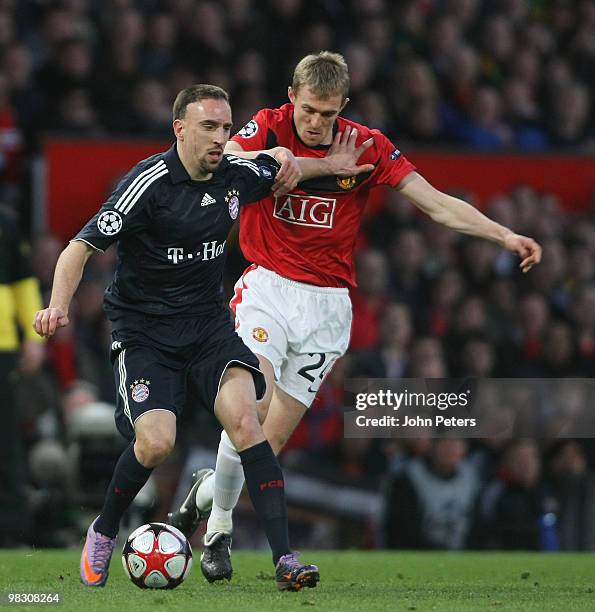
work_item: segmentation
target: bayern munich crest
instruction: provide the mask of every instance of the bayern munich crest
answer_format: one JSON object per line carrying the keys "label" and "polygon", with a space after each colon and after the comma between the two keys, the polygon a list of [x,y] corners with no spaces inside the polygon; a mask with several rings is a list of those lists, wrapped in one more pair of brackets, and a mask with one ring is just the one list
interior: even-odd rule
{"label": "bayern munich crest", "polygon": [[240,206],[239,195],[239,191],[235,189],[228,191],[225,201],[228,203],[229,213],[231,218],[235,220],[238,215]]}
{"label": "bayern munich crest", "polygon": [[135,380],[133,384],[130,386],[132,399],[138,403],[144,402],[148,398],[150,393],[149,388],[150,384],[151,384],[149,380],[141,379],[139,380]]}

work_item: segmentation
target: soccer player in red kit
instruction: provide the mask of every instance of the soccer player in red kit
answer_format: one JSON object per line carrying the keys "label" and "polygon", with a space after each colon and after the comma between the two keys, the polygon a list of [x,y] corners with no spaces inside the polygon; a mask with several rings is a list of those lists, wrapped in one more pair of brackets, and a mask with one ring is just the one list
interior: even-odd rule
{"label": "soccer player in red kit", "polygon": [[[297,65],[288,95],[291,102],[275,109],[261,109],[228,143],[226,151],[252,160],[262,151],[282,145],[299,158],[310,158],[318,176],[298,183],[288,164],[276,193],[241,211],[240,242],[244,255],[252,264],[237,282],[231,306],[235,314],[237,333],[258,357],[269,387],[260,408],[266,416],[262,427],[275,453],[279,453],[310,405],[331,366],[348,348],[351,323],[351,305],[348,290],[355,285],[353,252],[370,188],[384,184],[395,188],[433,220],[459,232],[491,240],[521,257],[520,267],[524,273],[541,260],[541,247],[534,241],[492,221],[470,205],[433,188],[388,138],[378,130],[368,128],[338,116],[348,102],[349,74],[343,56],[328,51],[304,57]],[[231,513],[238,500],[244,480],[240,460],[224,431],[219,447],[215,474],[209,469],[198,472],[184,504],[169,519],[189,536],[211,508],[201,565],[204,576],[211,581],[231,577],[232,569],[229,551],[232,527]],[[353,177],[339,177],[329,173],[325,156],[347,141],[361,143],[371,138],[373,143],[358,161],[369,169]]]}

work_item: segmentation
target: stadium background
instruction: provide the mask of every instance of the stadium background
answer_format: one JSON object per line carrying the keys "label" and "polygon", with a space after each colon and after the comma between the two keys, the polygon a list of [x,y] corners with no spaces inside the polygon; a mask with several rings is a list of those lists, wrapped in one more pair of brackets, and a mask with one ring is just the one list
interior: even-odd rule
{"label": "stadium background", "polygon": [[[464,376],[592,377],[595,371],[595,231],[593,161],[595,134],[592,121],[595,8],[594,1],[448,0],[381,1],[287,0],[62,1],[0,0],[0,201],[16,215],[23,234],[31,239],[33,268],[47,303],[55,261],[77,219],[98,206],[123,170],[145,155],[171,142],[171,101],[178,90],[194,82],[213,82],[230,90],[237,129],[260,107],[282,104],[293,67],[302,55],[324,48],[344,52],[353,78],[347,117],[384,131],[430,180],[479,206],[495,219],[543,242],[544,262],[526,278],[517,273],[514,259],[488,243],[466,239],[423,218],[395,192],[376,192],[357,249],[359,288],[353,292],[354,324],[350,351],[327,380],[316,403],[284,451],[294,543],[302,547],[345,547],[595,549],[595,447],[591,440],[374,441],[342,439],[342,387],[345,376],[437,377]],[[90,516],[97,509],[120,449],[109,411],[115,394],[107,354],[109,332],[101,307],[102,292],[111,275],[114,252],[92,258],[72,308],[72,324],[48,343],[43,364],[23,364],[16,386],[17,431],[4,431],[7,440],[21,440],[23,461],[4,467],[17,473],[23,498],[1,491],[1,545],[76,546]],[[188,415],[175,453],[140,496],[129,522],[164,517],[194,461],[213,463],[219,428],[207,414]],[[263,547],[248,500],[241,500],[234,545]],[[244,263],[236,247],[229,254],[226,282],[228,293]],[[438,510],[427,500],[445,500]]]}

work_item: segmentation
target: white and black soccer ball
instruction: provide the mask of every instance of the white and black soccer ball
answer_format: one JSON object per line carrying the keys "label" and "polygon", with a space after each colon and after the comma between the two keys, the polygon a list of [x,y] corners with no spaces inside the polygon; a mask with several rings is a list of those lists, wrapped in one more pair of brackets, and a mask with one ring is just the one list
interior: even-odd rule
{"label": "white and black soccer ball", "polygon": [[190,544],[184,535],[175,527],[162,523],[150,523],[141,526],[129,535],[122,552],[122,561],[125,573],[138,588],[173,589],[180,585],[186,578],[192,566],[192,552]]}
{"label": "white and black soccer ball", "polygon": [[107,236],[111,236],[116,234],[122,229],[122,219],[119,213],[115,211],[103,211],[100,215],[97,221],[97,225],[100,232]]}

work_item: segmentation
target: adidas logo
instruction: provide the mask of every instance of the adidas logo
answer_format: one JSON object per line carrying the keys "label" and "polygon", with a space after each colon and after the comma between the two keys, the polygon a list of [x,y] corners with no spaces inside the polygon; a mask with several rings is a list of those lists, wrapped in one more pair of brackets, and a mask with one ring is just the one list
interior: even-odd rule
{"label": "adidas logo", "polygon": [[201,206],[207,206],[212,204],[216,202],[216,199],[212,197],[207,193],[205,193],[203,197],[201,202]]}

